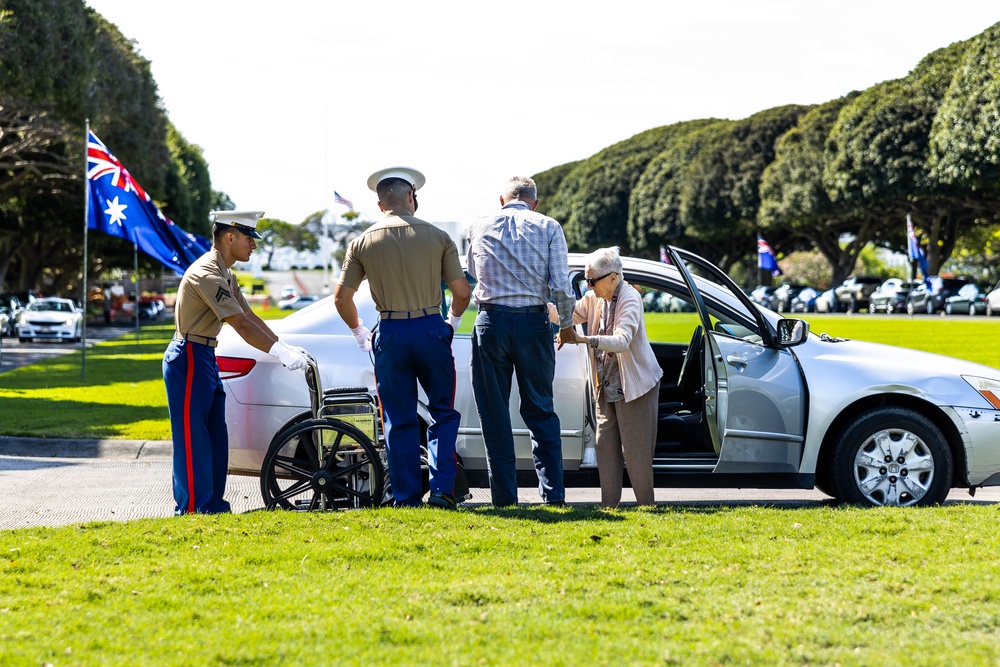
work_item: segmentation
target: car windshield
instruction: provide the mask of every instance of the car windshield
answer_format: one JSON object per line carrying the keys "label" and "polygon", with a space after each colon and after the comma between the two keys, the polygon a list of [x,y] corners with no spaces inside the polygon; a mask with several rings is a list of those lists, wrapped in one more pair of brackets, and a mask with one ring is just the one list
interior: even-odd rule
{"label": "car windshield", "polygon": [[34,311],[51,312],[73,312],[73,308],[72,305],[66,302],[52,302],[36,301],[29,305],[28,310]]}

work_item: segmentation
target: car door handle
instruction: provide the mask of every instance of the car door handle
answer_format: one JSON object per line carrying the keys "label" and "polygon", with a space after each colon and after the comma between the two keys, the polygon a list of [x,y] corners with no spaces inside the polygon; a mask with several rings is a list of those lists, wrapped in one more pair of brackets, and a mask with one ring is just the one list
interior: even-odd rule
{"label": "car door handle", "polygon": [[728,364],[735,366],[741,366],[745,368],[747,365],[747,361],[743,358],[736,355],[730,355],[725,358]]}

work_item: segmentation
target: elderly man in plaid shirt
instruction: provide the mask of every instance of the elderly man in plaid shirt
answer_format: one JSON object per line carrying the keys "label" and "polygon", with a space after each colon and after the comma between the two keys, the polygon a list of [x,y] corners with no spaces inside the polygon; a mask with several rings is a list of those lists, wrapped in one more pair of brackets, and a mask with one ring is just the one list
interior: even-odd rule
{"label": "elderly man in plaid shirt", "polygon": [[520,394],[520,413],[531,434],[534,463],[542,499],[550,504],[565,504],[559,417],[554,412],[553,385],[555,370],[555,348],[546,303],[553,300],[559,313],[560,340],[573,341],[572,314],[575,303],[569,284],[566,240],[559,222],[534,211],[538,203],[536,184],[530,177],[514,177],[507,182],[500,197],[501,211],[478,220],[469,230],[468,272],[478,281],[472,295],[479,309],[472,340],[472,384],[485,442],[493,505],[500,507],[517,505],[516,457],[509,409],[512,375],[516,373]]}

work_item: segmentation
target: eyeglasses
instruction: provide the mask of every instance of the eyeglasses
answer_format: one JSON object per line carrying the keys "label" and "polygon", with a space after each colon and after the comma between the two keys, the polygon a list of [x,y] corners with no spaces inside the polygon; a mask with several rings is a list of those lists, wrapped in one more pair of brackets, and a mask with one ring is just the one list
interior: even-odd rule
{"label": "eyeglasses", "polygon": [[594,287],[597,283],[606,278],[614,274],[614,272],[611,272],[596,278],[585,278],[586,282],[589,287]]}

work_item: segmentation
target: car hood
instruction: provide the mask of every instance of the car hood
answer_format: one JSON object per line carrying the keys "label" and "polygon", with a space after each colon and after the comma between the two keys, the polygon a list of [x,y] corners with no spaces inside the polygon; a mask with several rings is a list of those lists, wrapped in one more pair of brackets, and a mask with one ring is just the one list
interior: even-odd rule
{"label": "car hood", "polygon": [[861,341],[810,336],[806,343],[792,349],[806,377],[812,401],[821,401],[829,405],[845,405],[864,397],[889,392],[909,394],[936,404],[986,409],[993,409],[987,400],[961,377],[965,375],[1000,380],[1000,370],[987,366],[950,357],[904,348]]}
{"label": "car hood", "polygon": [[67,320],[80,318],[78,313],[71,313],[48,311],[40,311],[36,312],[30,311],[25,311],[24,318],[32,322],[65,323]]}

